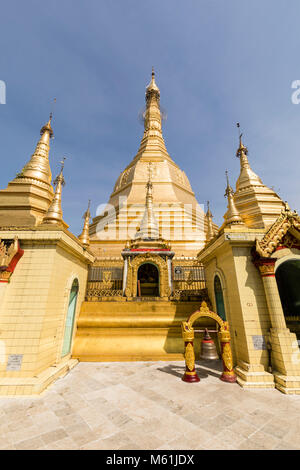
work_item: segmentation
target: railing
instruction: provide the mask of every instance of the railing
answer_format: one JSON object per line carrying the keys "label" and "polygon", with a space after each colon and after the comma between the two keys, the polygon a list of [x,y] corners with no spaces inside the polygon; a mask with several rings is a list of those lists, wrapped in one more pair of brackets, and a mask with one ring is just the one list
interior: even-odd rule
{"label": "railing", "polygon": [[[86,295],[86,299],[90,301],[95,301],[113,297],[122,297],[123,293],[123,266],[92,266],[89,270]],[[201,266],[187,266],[173,265],[172,273],[173,285],[173,293],[171,297],[176,300],[189,300],[196,299],[208,300],[204,268]]]}
{"label": "railing", "polygon": [[89,270],[86,295],[86,300],[90,301],[95,300],[95,301],[100,300],[104,298],[111,297],[121,297],[123,293],[122,291],[123,277],[123,267],[115,266],[92,266]]}
{"label": "railing", "polygon": [[192,293],[195,295],[200,294],[206,287],[205,272],[203,266],[173,266],[173,286],[174,292],[180,291],[188,294]]}

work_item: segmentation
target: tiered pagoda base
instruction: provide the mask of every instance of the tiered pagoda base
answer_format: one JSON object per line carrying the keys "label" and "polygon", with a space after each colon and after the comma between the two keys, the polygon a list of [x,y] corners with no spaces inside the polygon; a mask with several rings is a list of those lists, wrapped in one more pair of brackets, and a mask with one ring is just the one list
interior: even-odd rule
{"label": "tiered pagoda base", "polygon": [[[199,308],[199,303],[155,300],[139,300],[128,302],[84,302],[81,308],[73,351],[73,357],[82,361],[97,361],[102,362],[109,361],[153,361],[184,360],[184,344],[181,331],[181,322],[187,319],[189,315]],[[196,357],[199,356],[200,340],[195,342]],[[207,326],[210,320],[205,320]]]}

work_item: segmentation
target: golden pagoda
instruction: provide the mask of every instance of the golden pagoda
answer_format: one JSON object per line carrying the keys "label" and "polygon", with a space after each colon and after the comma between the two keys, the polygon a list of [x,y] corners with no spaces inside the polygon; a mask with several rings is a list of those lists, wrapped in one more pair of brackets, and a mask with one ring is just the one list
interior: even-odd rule
{"label": "golden pagoda", "polygon": [[[10,226],[15,224],[14,220],[17,215],[18,225],[23,226],[38,225],[42,220],[53,198],[53,189],[51,185],[51,173],[49,161],[50,140],[53,135],[53,131],[51,125],[52,115],[50,115],[50,119],[42,128],[40,132],[41,137],[32,156],[29,161],[24,167],[8,185],[6,189],[0,191],[0,222],[1,226]],[[15,217],[11,217],[13,212]]]}
{"label": "golden pagoda", "polygon": [[195,361],[200,351],[201,329],[212,327],[211,334],[223,363],[222,381],[237,382],[244,388],[276,388],[287,394],[300,394],[300,377],[299,352],[296,333],[299,341],[300,217],[274,191],[263,184],[260,178],[250,167],[247,150],[240,133],[237,154],[241,167],[234,192],[226,172],[227,184],[225,194],[227,205],[222,226],[216,227],[208,202],[206,214],[198,204],[187,177],[169,155],[163,139],[160,94],[153,69],[150,83],[146,89],[146,109],[144,115],[144,132],[137,154],[119,176],[104,212],[96,215],[90,225],[90,202],[85,213],[82,233],[77,237],[68,231],[62,212],[63,163],[52,189],[49,159],[50,140],[52,136],[51,118],[41,130],[41,137],[30,160],[5,189],[0,191],[0,320],[1,340],[6,347],[0,366],[0,395],[38,394],[58,377],[63,375],[79,361],[136,361],[185,360],[186,368],[183,378],[185,382],[198,382]]}
{"label": "golden pagoda", "polygon": [[156,83],[153,69],[151,80],[146,89],[146,109],[144,115],[144,132],[138,152],[131,162],[120,175],[115,185],[104,213],[94,218],[90,228],[90,235],[91,249],[96,256],[118,256],[126,243],[135,237],[137,227],[141,225],[145,204],[145,193],[144,189],[148,180],[148,166],[151,162],[153,193],[153,212],[158,224],[159,231],[162,238],[170,241],[174,250],[180,255],[195,256],[199,250],[205,243],[207,227],[207,222],[202,207],[199,205],[186,175],[172,159],[167,151],[162,132],[162,120],[160,106],[160,91]]}

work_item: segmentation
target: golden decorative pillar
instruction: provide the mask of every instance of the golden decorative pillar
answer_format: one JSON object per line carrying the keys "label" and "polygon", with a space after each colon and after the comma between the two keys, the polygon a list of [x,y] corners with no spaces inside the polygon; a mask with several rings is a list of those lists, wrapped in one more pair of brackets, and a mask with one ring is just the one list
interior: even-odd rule
{"label": "golden decorative pillar", "polygon": [[185,373],[181,380],[190,383],[197,382],[201,381],[197,374],[195,370],[195,362],[194,343],[193,345],[194,339],[194,329],[190,326],[188,322],[182,322],[182,333],[185,345],[185,354],[184,352],[186,367]]}
{"label": "golden decorative pillar", "polygon": [[220,378],[221,380],[226,382],[233,383],[237,381],[237,378],[233,370],[233,361],[231,345],[231,339],[228,322],[223,322],[224,328],[220,330],[219,335],[221,346],[221,353],[223,365],[223,372]]}

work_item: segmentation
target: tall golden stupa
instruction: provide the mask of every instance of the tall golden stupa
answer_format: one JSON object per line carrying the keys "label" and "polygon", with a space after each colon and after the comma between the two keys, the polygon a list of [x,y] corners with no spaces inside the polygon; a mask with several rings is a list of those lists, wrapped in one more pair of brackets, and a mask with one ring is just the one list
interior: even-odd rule
{"label": "tall golden stupa", "polygon": [[178,256],[195,256],[204,245],[208,228],[207,222],[203,209],[198,203],[185,172],[173,161],[167,151],[162,132],[162,120],[160,106],[160,91],[155,81],[155,74],[153,69],[151,81],[146,89],[146,109],[144,115],[144,133],[137,154],[117,179],[107,207],[104,213],[94,218],[90,228],[91,249],[96,256],[119,256],[126,243],[134,237],[144,212],[145,200],[145,189],[148,178],[148,167],[151,162],[153,191],[153,209],[158,222],[161,237],[171,242],[172,248]]}

